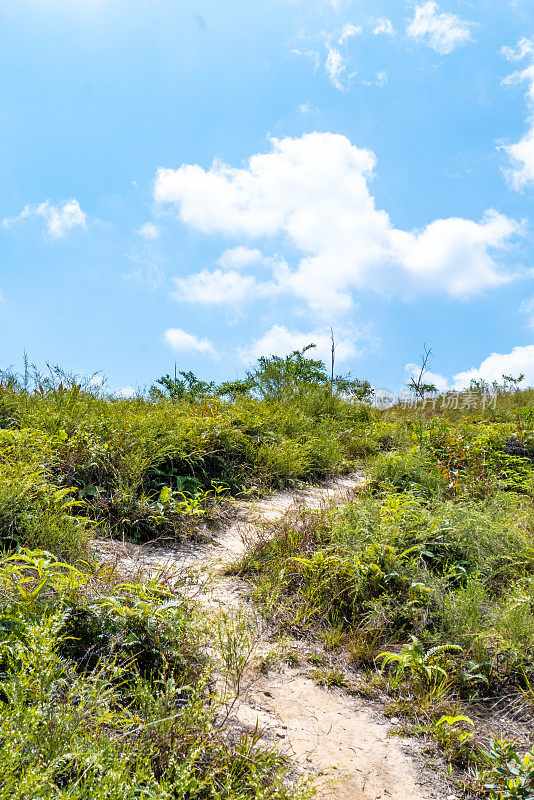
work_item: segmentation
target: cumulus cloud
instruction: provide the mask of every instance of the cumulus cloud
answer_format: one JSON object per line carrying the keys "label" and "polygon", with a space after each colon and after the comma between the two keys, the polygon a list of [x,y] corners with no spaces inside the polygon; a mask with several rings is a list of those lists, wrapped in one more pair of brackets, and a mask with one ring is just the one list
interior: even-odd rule
{"label": "cumulus cloud", "polygon": [[376,22],[373,32],[374,35],[384,35],[393,36],[395,33],[395,31],[391,20],[386,18],[378,18]]}
{"label": "cumulus cloud", "polygon": [[27,205],[17,217],[5,218],[2,223],[4,227],[9,227],[22,221],[37,217],[44,219],[47,233],[53,238],[64,238],[69,231],[77,227],[86,228],[86,215],[81,209],[78,200],[72,198],[61,205],[53,205],[49,199],[37,206]]}
{"label": "cumulus cloud", "polygon": [[509,354],[493,353],[482,362],[479,367],[475,367],[455,375],[453,381],[455,389],[459,390],[469,385],[472,379],[483,380],[489,383],[496,381],[502,384],[502,378],[504,374],[517,377],[521,374],[525,375],[524,386],[534,386],[534,345],[516,346]]}
{"label": "cumulus cloud", "polygon": [[[331,352],[331,334],[329,329],[316,329],[306,332],[291,330],[282,325],[274,325],[266,333],[240,352],[242,360],[246,362],[254,361],[261,356],[270,354],[285,356],[296,350],[299,350],[312,343],[317,346],[306,354],[311,358],[319,358],[326,362],[330,362]],[[336,362],[344,362],[358,355],[359,351],[356,346],[358,336],[355,332],[346,331],[340,334],[336,334]]]}
{"label": "cumulus cloud", "polygon": [[[520,224],[491,209],[478,221],[455,217],[436,220],[419,230],[396,229],[386,211],[377,208],[369,187],[377,161],[371,151],[356,147],[343,135],[316,132],[296,138],[273,139],[271,152],[253,155],[246,166],[236,169],[216,160],[208,170],[187,163],[176,169],[158,169],[155,185],[155,200],[160,204],[176,204],[181,221],[196,230],[245,240],[270,239],[282,240],[289,246],[291,254],[300,253],[299,263],[293,268],[280,261],[273,268],[273,277],[279,289],[305,301],[311,309],[327,317],[348,311],[353,307],[352,290],[364,288],[386,293],[412,296],[420,292],[437,291],[462,299],[512,279],[499,263],[498,254],[506,249],[514,235],[522,233]],[[235,300],[253,288],[253,283],[244,284],[242,275],[223,278],[217,275],[221,291],[233,291]],[[182,284],[189,297],[213,290],[206,286],[214,273],[206,273],[192,288]]]}
{"label": "cumulus cloud", "polygon": [[260,283],[256,281],[255,277],[243,274],[234,270],[222,270],[218,269],[211,271],[206,269],[182,278],[173,278],[176,289],[172,294],[173,298],[179,301],[207,305],[238,305],[244,301],[272,294],[278,290],[274,283]]}
{"label": "cumulus cloud", "polygon": [[200,338],[195,335],[178,328],[170,328],[165,331],[164,336],[164,341],[174,350],[178,352],[198,352],[203,354],[210,355],[216,359],[217,353],[211,341],[206,338]]}
{"label": "cumulus cloud", "polygon": [[438,4],[432,0],[416,6],[414,17],[407,29],[408,36],[425,42],[437,52],[443,55],[450,54],[456,47],[466,43],[471,40],[471,23],[451,13],[440,13]]}
{"label": "cumulus cloud", "polygon": [[530,62],[526,68],[513,73],[504,80],[505,85],[523,83],[527,85],[526,99],[530,110],[528,121],[529,128],[519,142],[503,147],[513,166],[504,172],[513,189],[521,191],[525,186],[534,182],[534,41],[523,38],[517,44],[516,48],[503,48],[503,54],[511,61],[519,62],[527,58]]}
{"label": "cumulus cloud", "polygon": [[147,222],[140,227],[137,232],[139,236],[146,239],[153,240],[158,239],[160,234],[160,230],[158,226],[151,222]]}
{"label": "cumulus cloud", "polygon": [[[454,391],[463,391],[469,387],[472,380],[481,381],[491,384],[495,381],[501,385],[503,381],[502,375],[510,375],[515,378],[524,373],[525,378],[523,386],[534,386],[534,345],[513,347],[512,352],[504,354],[493,353],[482,361],[480,365],[457,373],[450,379],[443,375],[429,371],[424,374],[424,382],[434,384],[439,392]],[[410,377],[418,377],[420,370],[420,366],[415,364],[406,364],[406,371]]]}
{"label": "cumulus cloud", "polygon": [[249,266],[264,265],[267,261],[260,250],[256,248],[250,248],[243,246],[238,246],[233,248],[225,250],[218,261],[219,265],[224,269],[240,269]]}

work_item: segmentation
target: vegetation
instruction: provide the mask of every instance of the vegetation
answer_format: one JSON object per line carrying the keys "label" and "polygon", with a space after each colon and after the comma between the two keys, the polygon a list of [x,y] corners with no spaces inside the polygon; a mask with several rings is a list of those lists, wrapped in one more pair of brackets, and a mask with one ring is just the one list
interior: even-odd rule
{"label": "vegetation", "polygon": [[46,376],[36,374],[28,391],[28,381],[5,375],[0,385],[0,542],[5,546],[44,547],[63,559],[84,556],[84,545],[93,526],[137,541],[199,534],[193,523],[201,512],[209,517],[222,497],[322,478],[332,472],[349,469],[356,453],[346,432],[364,424],[370,411],[344,398],[350,393],[371,393],[367,383],[338,378],[344,396],[328,383],[324,367],[298,352],[285,359],[261,359],[256,372],[250,372],[247,382],[254,380],[254,392],[233,391],[235,399],[230,402],[228,384],[216,391],[214,384],[198,380],[190,373],[161,378],[146,396],[128,400],[106,397],[94,382],[84,382],[53,367]]}
{"label": "vegetation", "polygon": [[[488,386],[472,386],[468,406],[455,408],[445,397],[371,413],[364,429],[351,432],[364,458],[367,483],[346,505],[313,511],[301,508],[265,528],[261,541],[250,548],[239,568],[254,582],[254,596],[284,629],[312,631],[327,643],[339,642],[356,665],[367,670],[369,683],[391,694],[390,713],[403,714],[442,745],[453,763],[471,771],[467,781],[472,788],[492,790],[492,797],[532,797],[534,782],[530,756],[515,750],[512,742],[484,744],[484,756],[467,713],[484,716],[492,706],[515,708],[518,730],[532,730],[534,659],[534,473],[534,393],[509,385],[496,396]],[[512,781],[523,787],[513,794]]]}
{"label": "vegetation", "polygon": [[274,751],[259,747],[256,736],[237,734],[232,737],[222,728],[217,700],[209,693],[211,666],[206,654],[207,631],[185,599],[156,581],[134,584],[119,583],[110,571],[97,575],[57,561],[50,553],[34,551],[9,555],[0,560],[0,670],[1,684],[0,711],[0,799],[9,800],[51,799],[166,798],[174,800],[261,800],[303,797],[301,790],[286,785],[282,760]]}
{"label": "vegetation", "polygon": [[[369,685],[390,693],[390,710],[436,739],[472,790],[494,798],[532,797],[533,754],[507,738],[484,741],[473,718],[502,703],[515,706],[519,723],[526,731],[534,711],[534,390],[521,391],[510,375],[504,387],[473,385],[468,401],[432,396],[421,371],[417,404],[383,410],[373,407],[370,384],[329,371],[304,348],[285,358],[265,357],[243,378],[216,386],[185,371],[161,378],[147,393],[127,400],[107,396],[97,381],[82,381],[56,368],[24,378],[4,374],[0,383],[0,677],[0,798],[152,798],[222,800],[300,797],[303,790],[288,785],[280,757],[259,745],[257,737],[225,729],[220,699],[211,694],[214,660],[223,665],[227,690],[238,693],[253,636],[242,619],[207,620],[188,599],[183,586],[166,578],[126,580],[94,560],[93,541],[111,535],[137,542],[201,537],[232,499],[364,467],[366,486],[350,503],[313,512],[302,509],[265,528],[261,541],[248,551],[239,569],[252,580],[255,599],[287,630],[300,629],[321,637],[327,650],[348,652],[354,664],[367,671]],[[313,676],[324,686],[353,687],[343,668],[318,666]]]}
{"label": "vegetation", "polygon": [[[278,800],[306,797],[308,792],[288,782],[284,762],[277,752],[260,745],[258,735],[227,727],[226,702],[239,691],[254,635],[243,620],[223,615],[214,621],[199,613],[175,576],[124,578],[95,561],[93,541],[110,535],[135,541],[198,538],[228,498],[317,478],[351,467],[353,454],[346,443],[345,430],[366,419],[359,406],[343,399],[359,387],[329,383],[319,365],[297,352],[287,359],[264,359],[237,389],[205,382],[186,372],[162,378],[145,395],[126,400],[106,396],[100,380],[84,381],[57,368],[20,378],[4,373],[0,382],[0,549],[0,682],[0,800],[44,798],[168,798],[174,800]],[[222,696],[213,694],[214,670],[226,680]]]}

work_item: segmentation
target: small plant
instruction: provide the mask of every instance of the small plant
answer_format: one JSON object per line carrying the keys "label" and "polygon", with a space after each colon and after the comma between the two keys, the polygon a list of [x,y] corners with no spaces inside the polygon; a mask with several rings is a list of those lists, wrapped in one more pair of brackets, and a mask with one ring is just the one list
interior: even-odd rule
{"label": "small plant", "polygon": [[200,517],[204,516],[209,508],[221,503],[226,493],[230,492],[230,487],[218,485],[209,490],[203,490],[197,487],[193,493],[186,493],[182,491],[173,491],[168,487],[163,487],[160,492],[158,500],[150,505],[158,515],[164,515],[166,510],[169,509],[173,512],[182,514],[193,517]]}
{"label": "small plant", "polygon": [[324,645],[327,650],[334,650],[340,647],[344,637],[344,633],[342,625],[337,627],[332,627],[328,628],[323,632],[322,637]]}
{"label": "small plant", "polygon": [[417,637],[411,635],[411,644],[405,644],[402,648],[400,653],[386,652],[379,654],[378,658],[382,659],[381,672],[388,666],[395,665],[394,682],[399,683],[402,679],[406,671],[410,672],[412,680],[421,681],[428,684],[435,684],[439,680],[448,678],[446,655],[451,652],[462,652],[462,647],[455,645],[447,644],[435,647],[427,651]]}
{"label": "small plant", "polygon": [[224,612],[216,616],[216,642],[217,654],[221,664],[220,672],[224,682],[224,693],[237,698],[242,691],[245,672],[250,665],[255,651],[261,636],[259,625],[242,610],[238,610],[231,612]]}
{"label": "small plant", "polygon": [[479,778],[485,789],[490,790],[490,800],[531,800],[534,795],[534,747],[523,755],[518,752],[515,742],[503,740],[496,740],[491,742],[488,751],[481,750],[481,754],[489,766],[479,772]]}
{"label": "small plant", "polygon": [[474,733],[474,723],[469,717],[461,715],[454,716],[444,715],[432,724],[430,728],[430,733],[432,737],[440,746],[444,750],[449,762],[464,765],[473,758],[473,754],[471,743]]}
{"label": "small plant", "polygon": [[324,666],[326,662],[325,656],[320,653],[316,652],[309,652],[306,657],[307,662],[313,665],[318,666]]}
{"label": "small plant", "polygon": [[319,685],[329,687],[348,688],[351,686],[351,682],[343,670],[337,667],[324,667],[322,668],[317,668],[310,673],[310,677]]}

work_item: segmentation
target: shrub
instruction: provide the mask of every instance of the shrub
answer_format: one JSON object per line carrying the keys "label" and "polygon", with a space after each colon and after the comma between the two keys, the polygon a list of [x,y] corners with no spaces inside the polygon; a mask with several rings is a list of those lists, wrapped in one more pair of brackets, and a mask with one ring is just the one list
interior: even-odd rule
{"label": "shrub", "polygon": [[0,800],[75,798],[79,800],[105,800],[117,797],[133,800],[152,797],[203,800],[304,800],[304,791],[286,781],[283,761],[277,752],[260,746],[257,735],[238,734],[232,739],[219,727],[217,702],[210,697],[211,667],[206,655],[207,627],[184,599],[154,582],[144,585],[118,583],[108,571],[106,582],[60,562],[47,552],[28,552],[0,559],[0,721]]}

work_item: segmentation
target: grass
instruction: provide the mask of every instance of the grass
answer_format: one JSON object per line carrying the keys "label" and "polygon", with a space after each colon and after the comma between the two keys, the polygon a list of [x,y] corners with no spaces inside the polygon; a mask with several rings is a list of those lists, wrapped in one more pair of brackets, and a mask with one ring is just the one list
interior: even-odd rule
{"label": "grass", "polygon": [[0,772],[0,799],[65,798],[100,800],[111,798],[163,798],[186,800],[250,800],[304,798],[305,792],[287,783],[282,757],[259,744],[258,737],[221,728],[219,700],[210,693],[213,665],[205,652],[209,634],[206,624],[180,595],[154,581],[143,584],[122,584],[110,573],[98,577],[57,561],[50,553],[33,551],[4,557],[0,562],[0,589],[2,604],[0,619]]}
{"label": "grass", "polygon": [[[522,731],[532,724],[534,673],[534,391],[510,391],[486,408],[396,408],[382,411],[335,391],[322,376],[317,384],[280,382],[280,368],[294,376],[292,360],[264,362],[266,381],[234,382],[223,391],[184,372],[184,381],[161,383],[164,388],[129,400],[114,399],[56,370],[28,386],[6,375],[0,383],[0,648],[0,798],[167,798],[175,800],[291,800],[307,793],[289,783],[282,758],[252,735],[221,724],[243,684],[257,630],[236,614],[209,620],[187,599],[179,584],[144,579],[129,583],[95,561],[93,540],[111,535],[136,542],[203,538],[232,500],[353,470],[363,464],[368,481],[357,497],[341,507],[297,511],[266,527],[259,543],[250,546],[239,568],[253,584],[253,595],[284,631],[313,632],[328,651],[341,651],[368,675],[369,684],[390,694],[390,710],[435,739],[470,789],[490,798],[528,797],[532,789],[531,759],[523,744],[481,735],[478,722],[492,703],[514,705]],[[318,681],[329,686],[350,686],[347,670],[329,666],[320,654],[308,659]],[[224,685],[221,697],[212,692],[216,674]],[[298,370],[306,372],[305,359],[296,359]],[[368,391],[357,382],[350,391]]]}
{"label": "grass", "polygon": [[[5,379],[0,387],[0,800],[155,798],[177,800],[300,800],[311,793],[288,779],[286,762],[276,750],[263,745],[257,732],[250,733],[227,721],[230,707],[241,688],[255,634],[245,620],[228,614],[213,620],[186,598],[186,587],[165,578],[125,580],[95,559],[93,541],[110,535],[135,541],[198,539],[232,496],[255,494],[347,468],[348,458],[333,416],[319,420],[319,411],[291,413],[283,403],[242,398],[234,403],[216,399],[169,398],[114,400],[72,380],[38,382],[29,393],[15,380]],[[220,695],[213,690],[221,674],[225,685]],[[343,412],[345,420],[358,411],[350,408]]]}
{"label": "grass", "polygon": [[[332,473],[349,470],[357,454],[346,430],[364,429],[370,411],[366,407],[331,397],[322,389],[288,401],[262,400],[239,396],[233,403],[214,396],[198,400],[165,398],[120,400],[102,396],[72,379],[61,383],[37,383],[37,390],[29,394],[19,382],[5,379],[0,385],[0,538],[4,546],[45,547],[63,558],[85,557],[84,546],[95,523],[100,530],[135,541],[195,537],[197,517],[213,518],[224,497],[246,496],[250,493],[319,480]],[[55,494],[68,489],[68,497]],[[61,509],[53,506],[61,499]]]}
{"label": "grass", "polygon": [[[310,632],[329,647],[343,647],[353,664],[367,672],[370,683],[389,693],[392,713],[402,713],[439,743],[455,766],[464,768],[464,781],[484,794],[487,744],[485,725],[472,732],[469,723],[440,721],[477,713],[482,720],[487,708],[503,698],[514,709],[524,738],[532,728],[531,688],[534,675],[534,555],[533,466],[533,391],[502,395],[494,409],[434,413],[400,408],[373,413],[365,434],[367,485],[347,505],[317,510],[299,509],[266,526],[260,541],[250,546],[239,567],[252,583],[254,597],[284,630]],[[522,791],[533,789],[531,769],[523,764]],[[513,779],[512,756],[507,773],[501,763],[501,780]],[[491,797],[500,797],[496,781]]]}

